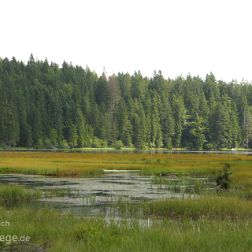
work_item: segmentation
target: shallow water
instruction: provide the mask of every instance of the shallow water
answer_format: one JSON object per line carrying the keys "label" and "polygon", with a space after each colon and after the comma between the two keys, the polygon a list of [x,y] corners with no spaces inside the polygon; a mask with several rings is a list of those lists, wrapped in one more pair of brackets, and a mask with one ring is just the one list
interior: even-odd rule
{"label": "shallow water", "polygon": [[[247,150],[235,150],[237,149],[231,150],[199,150],[201,151],[193,150],[179,150],[157,149],[151,149],[147,150],[135,149],[125,149],[103,148],[90,148],[84,149],[71,149],[67,150],[63,149],[37,149],[39,150],[33,149],[11,149],[6,151],[11,152],[52,152],[81,153],[134,153],[158,153],[173,154],[177,153],[190,154],[232,154],[237,155],[241,154],[246,155],[252,155],[252,151],[251,149]],[[3,149],[0,152],[4,152],[7,150]]]}
{"label": "shallow water", "polygon": [[201,185],[200,189],[205,190],[211,190],[215,188],[214,182],[206,178],[178,178],[174,175],[165,177],[157,181],[156,177],[139,175],[137,171],[106,171],[103,176],[92,178],[56,178],[33,175],[10,174],[0,175],[0,183],[11,184],[18,184],[41,190],[45,194],[39,202],[33,202],[31,206],[37,208],[50,207],[74,214],[88,216],[118,217],[120,214],[115,203],[139,202],[144,201],[174,198],[187,198],[198,197],[194,190],[196,186]]}

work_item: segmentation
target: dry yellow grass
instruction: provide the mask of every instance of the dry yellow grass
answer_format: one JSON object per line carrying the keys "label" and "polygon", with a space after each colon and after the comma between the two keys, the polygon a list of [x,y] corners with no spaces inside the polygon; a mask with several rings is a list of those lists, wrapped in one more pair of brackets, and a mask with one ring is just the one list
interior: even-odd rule
{"label": "dry yellow grass", "polygon": [[252,156],[245,155],[225,154],[184,154],[180,153],[176,154],[148,153],[83,153],[49,152],[0,152],[0,173],[9,173],[42,174],[56,176],[84,176],[100,174],[105,169],[139,169],[146,173],[158,173],[162,171],[166,171],[179,173],[216,174],[223,167],[224,163],[230,163],[234,181],[245,184],[252,185]]}

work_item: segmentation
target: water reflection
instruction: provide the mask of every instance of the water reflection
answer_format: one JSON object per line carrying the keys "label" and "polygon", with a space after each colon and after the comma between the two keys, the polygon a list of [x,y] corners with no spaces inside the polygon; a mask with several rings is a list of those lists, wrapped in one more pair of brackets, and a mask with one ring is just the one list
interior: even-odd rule
{"label": "water reflection", "polygon": [[[12,174],[0,175],[0,182],[8,184],[18,184],[37,189],[42,191],[42,197],[40,201],[32,203],[32,207],[38,208],[47,207],[57,208],[66,213],[87,216],[102,216],[108,219],[111,217],[120,217],[120,205],[124,204],[124,206],[130,203],[137,203],[145,201],[174,198],[189,198],[196,197],[201,190],[215,190],[215,182],[208,178],[176,177],[173,174],[159,177],[153,176],[142,176],[136,171],[107,171],[102,176],[93,178],[57,178],[34,175],[28,175]],[[135,214],[141,217],[141,212]]]}

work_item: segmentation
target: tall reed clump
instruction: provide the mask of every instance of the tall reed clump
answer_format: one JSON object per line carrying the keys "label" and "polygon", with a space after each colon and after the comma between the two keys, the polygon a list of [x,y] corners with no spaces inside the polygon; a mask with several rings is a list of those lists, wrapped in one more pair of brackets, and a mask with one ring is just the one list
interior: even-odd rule
{"label": "tall reed clump", "polygon": [[0,206],[8,207],[19,206],[29,202],[35,199],[39,198],[40,195],[39,192],[26,189],[22,186],[16,185],[0,185]]}
{"label": "tall reed clump", "polygon": [[172,199],[160,201],[156,201],[145,203],[142,206],[144,214],[150,216],[148,215],[173,219],[199,219],[203,218],[212,219],[245,219],[252,218],[252,202],[240,199],[238,197],[208,196],[204,196],[199,198],[190,198],[186,200],[178,199]]}

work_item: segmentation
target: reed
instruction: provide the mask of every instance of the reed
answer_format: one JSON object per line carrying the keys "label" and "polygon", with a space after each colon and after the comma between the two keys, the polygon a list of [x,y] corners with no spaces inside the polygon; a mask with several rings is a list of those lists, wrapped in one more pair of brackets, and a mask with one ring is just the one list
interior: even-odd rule
{"label": "reed", "polygon": [[29,190],[23,187],[24,186],[12,185],[0,185],[0,206],[12,207],[15,206],[20,206],[31,201],[39,198],[40,197],[40,193],[37,191]]}
{"label": "reed", "polygon": [[170,251],[196,251],[215,251],[229,251],[233,252],[246,251],[251,251],[252,224],[251,219],[244,220],[231,220],[233,219],[217,220],[201,219],[195,220],[184,218],[180,220],[168,220],[161,222],[155,222],[149,227],[143,227],[137,222],[123,222],[119,225],[114,222],[107,223],[105,220],[96,218],[90,219],[61,214],[51,210],[45,210],[17,209],[8,210],[1,208],[1,219],[10,221],[10,226],[1,228],[1,235],[24,235],[32,237],[30,243],[42,247],[47,247],[48,251],[57,252],[69,252],[96,251],[100,252],[113,251],[123,252],[130,251],[145,251],[149,252]]}
{"label": "reed", "polygon": [[155,216],[164,218],[175,219],[207,219],[212,220],[243,219],[248,219],[252,217],[252,202],[235,197],[229,196],[202,196],[198,198],[178,199],[172,199],[160,201],[154,201],[145,203],[141,206],[143,209],[145,215],[150,216]]}

